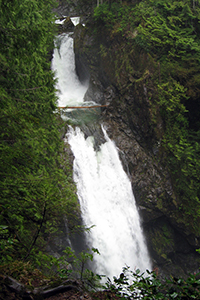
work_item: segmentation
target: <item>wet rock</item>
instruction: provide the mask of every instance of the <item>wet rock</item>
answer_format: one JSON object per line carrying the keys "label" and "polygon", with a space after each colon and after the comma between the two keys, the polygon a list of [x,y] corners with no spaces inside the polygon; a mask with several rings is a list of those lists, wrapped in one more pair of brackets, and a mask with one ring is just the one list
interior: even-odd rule
{"label": "wet rock", "polygon": [[[157,125],[153,126],[151,119],[151,112],[147,95],[149,87],[153,91],[153,83],[150,78],[153,69],[147,55],[140,53],[133,53],[133,61],[131,78],[122,68],[120,75],[120,83],[115,74],[115,66],[112,64],[113,60],[109,59],[105,52],[108,37],[103,38],[101,34],[95,36],[90,29],[92,25],[88,24],[87,28],[80,27],[75,32],[75,52],[77,64],[77,73],[81,74],[85,68],[90,78],[89,88],[86,94],[85,99],[89,100],[93,99],[99,103],[109,105],[102,112],[102,117],[104,125],[110,138],[114,140],[119,150],[119,154],[123,164],[124,169],[131,181],[133,190],[141,217],[141,221],[149,250],[151,255],[154,267],[158,268],[160,273],[164,275],[184,276],[197,270],[199,265],[200,256],[196,251],[197,247],[200,247],[199,238],[192,234],[186,224],[183,224],[170,176],[164,163],[165,159],[165,154],[160,145],[160,136],[162,136],[163,125],[161,120],[158,115]],[[116,41],[116,49],[119,45],[119,41]],[[104,50],[103,56],[99,54]],[[116,54],[112,52],[114,58]],[[137,80],[138,84],[134,85]]]}
{"label": "wet rock", "polygon": [[[85,102],[86,101],[90,101],[101,104],[102,102],[103,97],[103,93],[104,89],[100,82],[97,81],[96,82],[94,77],[91,77],[89,81],[89,86],[87,91],[84,97]],[[79,78],[80,76],[80,71],[79,73]],[[84,77],[82,76],[81,76],[82,78]]]}
{"label": "wet rock", "polygon": [[[62,24],[58,24],[57,26],[58,28],[58,32],[59,34],[64,33],[72,32],[73,31],[75,26],[74,26],[73,22],[72,22],[70,17],[66,17],[65,19],[64,17]],[[62,18],[61,19],[62,21]]]}

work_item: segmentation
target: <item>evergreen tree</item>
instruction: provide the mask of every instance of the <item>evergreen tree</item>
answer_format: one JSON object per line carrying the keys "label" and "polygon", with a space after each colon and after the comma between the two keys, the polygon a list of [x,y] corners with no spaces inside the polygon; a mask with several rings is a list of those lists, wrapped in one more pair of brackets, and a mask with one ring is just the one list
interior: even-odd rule
{"label": "evergreen tree", "polygon": [[61,169],[61,154],[64,148],[59,135],[58,116],[54,113],[56,106],[56,100],[53,76],[50,66],[50,54],[53,48],[54,28],[54,20],[52,14],[53,0],[0,0],[0,98],[1,96],[0,107],[0,188],[1,192],[0,201],[0,237],[1,255],[3,262],[17,257],[25,259],[29,257],[33,250],[45,245],[44,240],[41,236],[41,232],[50,234],[54,230],[61,213],[71,213],[76,205],[76,199],[72,182],[67,164]]}

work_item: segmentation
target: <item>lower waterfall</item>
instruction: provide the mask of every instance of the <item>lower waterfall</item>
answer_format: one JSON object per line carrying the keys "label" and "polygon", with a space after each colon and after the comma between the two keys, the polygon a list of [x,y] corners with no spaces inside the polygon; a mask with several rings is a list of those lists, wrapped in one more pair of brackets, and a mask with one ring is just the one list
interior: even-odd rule
{"label": "lower waterfall", "polygon": [[[147,269],[151,270],[151,264],[141,227],[138,213],[130,181],[122,166],[115,143],[109,139],[105,129],[102,124],[102,130],[105,142],[101,143],[96,150],[94,138],[92,135],[86,138],[82,130],[78,127],[70,127],[66,137],[69,144],[74,155],[73,175],[77,188],[83,222],[86,227],[92,227],[89,232],[85,233],[87,248],[97,248],[101,255],[95,255],[93,268],[96,273],[107,276],[111,278],[119,275],[123,267],[128,266],[133,270],[139,268],[142,272]],[[75,67],[73,49],[73,39],[67,34],[58,37],[59,44],[59,49],[55,49],[52,64],[52,68],[56,73],[58,80],[57,84],[59,100],[58,106],[75,105],[84,105],[83,98],[87,88],[79,82],[75,72]]]}
{"label": "lower waterfall", "polygon": [[133,270],[138,267],[142,272],[150,268],[150,263],[142,232],[140,225],[139,216],[132,191],[130,180],[124,171],[114,142],[110,140],[103,128],[103,130],[106,142],[100,146],[99,152],[94,150],[93,137],[91,136],[85,139],[84,134],[77,126],[75,129],[71,128],[67,134],[68,140],[74,155],[74,181],[76,182],[81,209],[83,221],[87,227],[94,226],[86,235],[87,242],[90,248],[93,247],[99,249],[100,255],[95,257],[94,261],[96,266],[95,271],[99,274],[106,274],[110,279],[114,275],[118,275],[127,264]]}

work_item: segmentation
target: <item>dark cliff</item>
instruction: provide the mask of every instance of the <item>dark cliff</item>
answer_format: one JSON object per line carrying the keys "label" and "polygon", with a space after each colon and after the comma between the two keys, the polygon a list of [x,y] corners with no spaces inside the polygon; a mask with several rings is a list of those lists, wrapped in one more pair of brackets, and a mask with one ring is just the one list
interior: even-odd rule
{"label": "dark cliff", "polygon": [[156,121],[152,119],[152,108],[149,102],[149,92],[153,100],[156,96],[154,80],[159,77],[159,64],[153,61],[148,54],[135,48],[125,47],[126,39],[118,35],[112,36],[103,26],[94,24],[91,20],[85,27],[80,24],[75,28],[74,43],[77,73],[81,81],[86,80],[84,73],[90,76],[89,88],[85,96],[85,100],[92,100],[109,106],[102,109],[103,122],[107,128],[108,133],[121,151],[121,158],[125,169],[131,180],[134,193],[141,217],[144,232],[152,259],[154,268],[158,268],[161,274],[171,274],[177,276],[184,276],[190,273],[197,272],[199,268],[200,257],[196,250],[200,245],[200,240],[194,233],[190,226],[185,225],[180,212],[173,186],[173,182],[165,164],[167,157],[164,149],[160,144],[163,128],[163,123],[159,113],[156,113]]}

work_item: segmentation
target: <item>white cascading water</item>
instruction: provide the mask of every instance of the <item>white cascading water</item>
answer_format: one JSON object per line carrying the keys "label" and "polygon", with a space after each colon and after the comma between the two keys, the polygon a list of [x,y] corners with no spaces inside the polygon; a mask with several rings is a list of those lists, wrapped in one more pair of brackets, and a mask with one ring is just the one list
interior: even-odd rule
{"label": "white cascading water", "polygon": [[[83,222],[87,227],[94,226],[86,236],[88,247],[93,247],[98,249],[101,255],[95,255],[94,259],[95,271],[99,274],[104,274],[109,277],[118,276],[125,265],[130,266],[131,270],[138,268],[142,271],[151,270],[151,264],[140,225],[139,216],[136,206],[129,178],[124,171],[118,155],[118,151],[113,141],[110,140],[104,128],[102,128],[106,142],[100,146],[99,151],[95,151],[94,146],[94,139],[92,136],[85,139],[84,134],[79,127],[74,128],[70,127],[66,137],[70,145],[74,155],[74,180],[77,186],[77,191],[81,209]],[[59,106],[76,105],[82,103],[87,87],[81,85],[75,73],[75,68],[73,48],[73,40],[67,35],[63,35],[61,43],[60,50],[55,49],[52,63],[52,67],[58,77],[59,99]]]}
{"label": "white cascading water", "polygon": [[130,266],[131,270],[138,268],[142,271],[150,268],[150,263],[142,232],[140,225],[139,217],[134,198],[130,181],[123,169],[116,146],[109,138],[103,128],[106,142],[100,146],[99,152],[94,151],[93,137],[89,137],[85,139],[84,135],[79,128],[73,129],[71,128],[68,134],[68,141],[75,156],[74,163],[74,179],[77,185],[78,194],[84,223],[87,226],[95,225],[86,236],[89,245],[98,249],[101,255],[95,256],[96,270],[97,274],[105,274],[111,278],[115,275],[119,275],[122,270],[126,265]]}
{"label": "white cascading water", "polygon": [[88,87],[87,85],[83,85],[80,83],[75,71],[75,62],[73,46],[73,40],[70,34],[63,34],[58,36],[56,41],[55,46],[52,62],[52,69],[55,73],[57,79],[57,83],[56,87],[58,90],[58,107],[72,106],[81,105],[83,102],[83,97]]}

